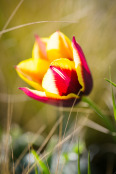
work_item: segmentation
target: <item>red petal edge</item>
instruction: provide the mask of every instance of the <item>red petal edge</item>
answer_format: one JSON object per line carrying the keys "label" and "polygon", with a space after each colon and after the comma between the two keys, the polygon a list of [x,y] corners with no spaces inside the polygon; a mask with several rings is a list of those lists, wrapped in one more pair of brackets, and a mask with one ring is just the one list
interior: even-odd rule
{"label": "red petal edge", "polygon": [[49,104],[57,106],[70,107],[74,104],[74,105],[78,103],[81,99],[80,98],[78,99],[73,98],[67,99],[56,99],[49,97],[46,96],[45,92],[39,91],[37,92],[40,94],[36,94],[35,95],[34,90],[30,90],[29,88],[23,87],[18,89],[22,90],[27,96],[28,96],[38,101]]}
{"label": "red petal edge", "polygon": [[93,86],[93,82],[92,78],[91,73],[88,66],[86,61],[85,56],[80,46],[76,41],[74,36],[73,35],[72,43],[78,54],[78,57],[81,63],[82,74],[85,86],[85,90],[84,90],[83,94],[88,95],[91,91]]}

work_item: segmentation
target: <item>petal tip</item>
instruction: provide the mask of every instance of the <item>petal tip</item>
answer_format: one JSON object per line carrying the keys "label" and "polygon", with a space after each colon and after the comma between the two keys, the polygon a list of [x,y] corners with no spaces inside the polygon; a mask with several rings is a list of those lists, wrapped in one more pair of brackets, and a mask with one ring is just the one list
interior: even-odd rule
{"label": "petal tip", "polygon": [[75,46],[76,42],[75,36],[73,36],[73,37],[72,42]]}
{"label": "petal tip", "polygon": [[14,67],[17,71],[17,65],[14,65]]}
{"label": "petal tip", "polygon": [[20,70],[19,66],[17,65],[14,66],[14,67],[17,72],[21,71]]}
{"label": "petal tip", "polygon": [[56,33],[60,34],[60,30],[57,30]]}
{"label": "petal tip", "polygon": [[34,38],[38,38],[39,37],[38,34],[33,35],[36,37]]}
{"label": "petal tip", "polygon": [[23,91],[27,88],[23,87],[19,87],[18,89],[22,90]]}
{"label": "petal tip", "polygon": [[22,90],[25,94],[29,96],[29,89],[26,87],[19,87],[18,89]]}
{"label": "petal tip", "polygon": [[37,43],[40,39],[40,37],[36,34],[35,35],[35,39]]}

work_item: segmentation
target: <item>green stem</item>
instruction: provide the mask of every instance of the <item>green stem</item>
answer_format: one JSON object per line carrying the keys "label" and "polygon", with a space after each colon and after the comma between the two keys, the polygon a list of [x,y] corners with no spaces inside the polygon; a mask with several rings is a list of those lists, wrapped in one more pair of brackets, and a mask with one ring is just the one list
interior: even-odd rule
{"label": "green stem", "polygon": [[111,121],[108,117],[107,115],[106,117],[106,115],[102,113],[101,109],[89,98],[85,97],[82,97],[82,101],[88,103],[91,108],[97,113],[100,118],[102,118],[102,119],[109,130],[113,132],[114,131],[116,131]]}
{"label": "green stem", "polygon": [[91,170],[90,161],[90,152],[88,152],[88,174],[91,174]]}
{"label": "green stem", "polygon": [[79,139],[78,142],[78,174],[81,174],[80,167],[80,158],[79,145]]}

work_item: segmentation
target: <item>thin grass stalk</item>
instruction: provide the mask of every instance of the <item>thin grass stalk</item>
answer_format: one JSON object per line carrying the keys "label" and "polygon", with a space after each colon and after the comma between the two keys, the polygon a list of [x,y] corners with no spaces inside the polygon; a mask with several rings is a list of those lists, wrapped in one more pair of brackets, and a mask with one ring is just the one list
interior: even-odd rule
{"label": "thin grass stalk", "polygon": [[88,152],[88,174],[91,174],[91,170],[90,161],[90,152]]}
{"label": "thin grass stalk", "polygon": [[82,100],[83,101],[87,103],[88,105],[89,103],[89,105],[97,114],[100,118],[102,118],[103,121],[107,127],[111,132],[116,131],[116,130],[113,125],[113,124],[109,118],[108,119],[108,115],[107,117],[104,113],[103,114],[100,108],[89,98],[85,97],[83,97]]}
{"label": "thin grass stalk", "polygon": [[78,142],[78,174],[81,174],[80,167],[80,158],[79,145],[79,139]]}

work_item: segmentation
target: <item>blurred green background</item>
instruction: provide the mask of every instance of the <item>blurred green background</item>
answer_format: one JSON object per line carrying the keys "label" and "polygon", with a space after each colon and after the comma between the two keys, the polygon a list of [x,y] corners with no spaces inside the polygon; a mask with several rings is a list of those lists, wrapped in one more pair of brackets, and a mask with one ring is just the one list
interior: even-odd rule
{"label": "blurred green background", "polygon": [[[57,108],[52,106],[41,103],[33,100],[29,98],[20,91],[18,87],[28,86],[23,80],[19,78],[15,70],[14,66],[18,64],[20,61],[31,57],[32,52],[32,48],[35,40],[34,35],[37,34],[41,37],[47,37],[57,30],[61,31],[65,34],[71,39],[74,35],[77,41],[83,49],[93,76],[94,83],[94,87],[91,93],[90,98],[96,103],[103,109],[107,112],[114,113],[112,112],[111,93],[110,86],[104,79],[105,77],[109,78],[109,68],[110,68],[112,79],[112,81],[116,82],[116,40],[115,36],[116,26],[116,1],[102,0],[104,1],[98,0],[51,0],[33,0],[23,0],[22,3],[7,26],[9,28],[32,22],[41,21],[70,21],[69,23],[63,22],[50,22],[31,25],[7,32],[2,34],[0,38],[0,128],[6,129],[7,121],[8,103],[10,102],[13,107],[12,118],[12,122],[20,126],[26,131],[37,131],[40,126],[44,124],[47,125],[47,129],[50,130],[56,119],[57,113]],[[10,16],[16,8],[20,1],[18,0],[0,0],[0,29],[1,31],[8,20]],[[82,102],[76,107],[84,106]],[[92,115],[92,118],[96,119],[97,116]]]}

